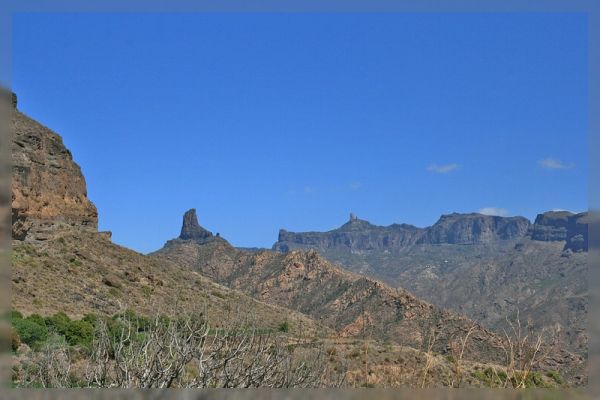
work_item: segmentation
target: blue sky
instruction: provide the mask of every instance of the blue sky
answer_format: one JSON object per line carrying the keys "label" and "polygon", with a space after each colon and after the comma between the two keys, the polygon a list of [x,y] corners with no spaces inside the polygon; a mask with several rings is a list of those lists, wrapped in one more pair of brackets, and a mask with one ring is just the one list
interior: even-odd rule
{"label": "blue sky", "polygon": [[228,14],[19,14],[14,20],[13,53],[13,90],[18,94],[20,109],[61,134],[87,178],[88,193],[100,212],[100,229],[113,231],[113,241],[143,252],[152,251],[179,234],[182,213],[196,207],[202,225],[240,246],[271,246],[280,228],[296,231],[332,229],[346,222],[349,212],[380,225],[403,222],[423,226],[433,224],[442,213],[479,211],[534,218],[537,213],[552,209],[586,210],[587,206],[588,151],[587,140],[587,26],[583,14]]}

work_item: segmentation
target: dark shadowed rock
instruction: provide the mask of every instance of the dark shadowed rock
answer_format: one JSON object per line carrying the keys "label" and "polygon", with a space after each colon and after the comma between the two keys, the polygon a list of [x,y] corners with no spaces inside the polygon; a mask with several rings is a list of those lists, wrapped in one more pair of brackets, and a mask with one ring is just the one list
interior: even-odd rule
{"label": "dark shadowed rock", "polygon": [[374,225],[351,214],[348,222],[339,228],[326,232],[305,232],[301,233],[289,232],[283,229],[279,231],[278,242],[274,244],[273,250],[285,252],[295,249],[306,249],[311,248],[319,250],[342,248],[358,251],[366,250],[398,248],[409,246],[415,243],[423,230],[408,224],[395,224],[385,227]]}
{"label": "dark shadowed rock", "polygon": [[184,214],[183,218],[183,222],[181,232],[179,238],[185,240],[193,240],[204,241],[214,236],[210,231],[203,228],[199,225],[195,209],[190,209]]}
{"label": "dark shadowed rock", "polygon": [[418,241],[419,244],[473,244],[488,243],[500,240],[506,240],[525,236],[530,226],[530,221],[523,217],[510,217],[492,216],[475,213],[467,214],[452,213],[448,215],[442,215],[438,222],[431,227],[427,228],[425,233]]}
{"label": "dark shadowed rock", "polygon": [[17,95],[13,92],[10,90],[0,86],[0,98],[3,102],[7,102],[4,104],[12,104],[12,108],[16,108],[17,106]]}
{"label": "dark shadowed rock", "polygon": [[[342,337],[364,337],[365,323],[369,324],[369,335],[376,339],[393,341],[400,344],[418,348],[423,345],[429,327],[444,326],[443,331],[435,344],[435,351],[443,352],[452,338],[474,326],[477,342],[466,356],[478,360],[503,360],[504,355],[498,346],[498,336],[458,314],[443,310],[422,301],[402,289],[394,289],[378,281],[345,271],[324,259],[315,250],[290,252],[284,254],[271,251],[247,252],[238,250],[228,244],[215,241],[204,243],[188,240],[175,239],[167,242],[163,248],[153,254],[161,260],[168,259],[198,272],[228,287],[242,291],[262,301],[291,308],[315,318],[333,329]],[[350,225],[367,223],[356,219],[351,219]],[[341,235],[357,233],[351,230],[337,233]]]}
{"label": "dark shadowed rock", "polygon": [[401,250],[417,244],[478,244],[526,236],[531,223],[525,217],[506,217],[490,216],[479,214],[462,214],[454,213],[449,215],[443,215],[435,225],[427,228],[420,228],[407,224],[393,224],[389,226],[376,226],[351,214],[350,220],[339,228],[326,232],[307,232],[297,233],[280,230],[278,242],[274,244],[273,249],[284,252],[296,249],[302,249],[313,248],[319,250],[338,248],[345,248],[357,251],[386,250]]}
{"label": "dark shadowed rock", "polygon": [[[558,323],[563,327],[565,348],[585,355],[587,339],[586,332],[586,253],[578,250],[587,248],[587,225],[593,215],[568,213],[564,221],[551,212],[536,219],[537,226],[533,226],[525,217],[508,218],[473,214],[455,214],[443,215],[436,224],[427,228],[418,228],[407,225],[376,226],[359,219],[353,219],[337,229],[327,232],[294,233],[282,230],[274,249],[284,252],[290,252],[296,249],[316,249],[321,255],[351,271],[379,279],[395,287],[404,287],[418,296],[439,306],[463,313],[498,331],[507,328],[506,318],[519,306],[523,320],[530,319],[535,326],[550,329]],[[403,227],[405,242],[398,241],[399,236],[395,236]]]}
{"label": "dark shadowed rock", "polygon": [[573,213],[566,211],[552,211],[538,214],[532,227],[531,237],[535,240],[544,241],[565,241],[567,238],[567,230],[569,223],[569,218],[573,216]]}
{"label": "dark shadowed rock", "polygon": [[538,215],[531,229],[531,236],[533,240],[550,242],[559,241],[565,241],[565,250],[578,251],[588,251],[588,213],[586,212],[575,214],[568,211],[551,211]]}

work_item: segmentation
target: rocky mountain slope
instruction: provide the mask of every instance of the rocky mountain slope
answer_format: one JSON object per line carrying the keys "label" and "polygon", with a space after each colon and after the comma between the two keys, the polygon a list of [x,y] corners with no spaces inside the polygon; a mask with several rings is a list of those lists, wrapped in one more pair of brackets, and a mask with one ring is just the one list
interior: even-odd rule
{"label": "rocky mountain slope", "polygon": [[475,213],[465,214],[454,213],[443,216],[431,227],[420,228],[407,224],[394,224],[387,226],[374,225],[351,214],[349,221],[340,227],[326,232],[290,232],[284,229],[280,230],[278,240],[273,246],[273,250],[286,252],[295,249],[316,249],[321,250],[346,248],[356,251],[384,250],[396,251],[418,244],[438,245],[443,244],[454,244],[458,245],[494,243],[499,241],[528,237],[540,241],[565,241],[565,248],[574,251],[587,251],[588,236],[587,213],[574,214],[567,211],[556,212],[552,211],[538,215],[534,224],[523,217],[508,217],[492,216]]}
{"label": "rocky mountain slope", "polygon": [[[295,251],[284,254],[265,250],[241,251],[234,248],[225,240],[200,227],[194,209],[186,213],[180,237],[169,242],[156,255],[146,256],[112,243],[109,232],[97,232],[97,209],[87,197],[85,181],[78,166],[58,135],[17,110],[15,100],[12,120],[15,131],[12,144],[13,161],[12,180],[13,248],[12,255],[12,308],[26,315],[35,313],[47,316],[61,311],[76,319],[88,313],[111,315],[130,309],[145,315],[203,308],[212,326],[218,326],[233,315],[249,316],[260,328],[275,330],[284,323],[292,341],[328,344],[329,362],[334,369],[349,364],[349,381],[357,385],[379,382],[392,386],[431,384],[435,386],[449,385],[456,366],[449,356],[469,330],[473,329],[465,355],[472,360],[462,364],[467,375],[463,382],[471,386],[491,385],[486,370],[501,368],[505,361],[500,336],[457,313],[444,310],[420,300],[404,290],[392,288],[378,281],[345,271],[321,257],[314,251]],[[546,360],[542,368],[561,371],[575,385],[583,360],[565,351]],[[538,376],[540,386],[561,384],[550,374]],[[398,242],[416,244],[418,232],[410,239],[402,239],[407,233],[398,234]],[[355,219],[347,230],[357,231],[359,220]],[[419,231],[408,226],[399,226],[398,231]],[[374,242],[386,243],[384,236]]]}
{"label": "rocky mountain slope", "polygon": [[18,111],[15,96],[13,117],[12,121],[14,129],[12,141],[12,216],[13,221],[12,234],[14,238],[22,240],[44,240],[49,232],[63,224],[96,231],[98,219],[97,210],[87,197],[85,180],[78,165],[73,160],[70,151],[66,149],[59,135]]}
{"label": "rocky mountain slope", "polygon": [[[216,326],[226,316],[238,313],[254,318],[265,328],[275,328],[287,320],[291,330],[301,335],[326,335],[330,332],[328,328],[299,313],[258,301],[242,293],[217,284],[198,274],[166,260],[156,260],[112,243],[109,232],[97,232],[97,209],[87,197],[85,179],[59,135],[18,111],[14,101],[12,155],[13,159],[12,186],[13,241],[12,246],[12,307],[26,315],[34,313],[49,315],[62,311],[75,318],[91,313],[112,315],[129,308],[147,314],[174,307],[184,311],[206,306],[206,311]],[[209,238],[212,234],[195,229],[193,238],[201,240],[201,234]]]}
{"label": "rocky mountain slope", "polygon": [[566,211],[552,211],[538,215],[530,233],[531,238],[535,240],[549,242],[565,242],[564,249],[574,251],[588,251],[588,235],[589,215],[585,212],[576,214]]}
{"label": "rocky mountain slope", "polygon": [[523,217],[495,217],[478,214],[458,214],[444,215],[433,227],[419,228],[408,225],[393,225],[381,227],[353,218],[340,228],[327,232],[294,233],[282,231],[273,249],[285,252],[295,249],[315,249],[323,256],[351,271],[374,277],[396,287],[400,286],[437,305],[463,313],[498,332],[506,327],[506,317],[513,315],[518,309],[524,319],[531,319],[536,326],[548,328],[559,326],[565,343],[572,350],[584,355],[587,350],[586,322],[587,294],[586,278],[587,266],[587,213],[549,212],[538,216],[533,224]]}
{"label": "rocky mountain slope", "polygon": [[[293,251],[285,254],[270,251],[248,252],[238,250],[223,239],[208,242],[180,237],[167,242],[162,249],[153,254],[160,260],[166,259],[189,268],[233,289],[240,290],[262,301],[296,310],[312,317],[332,328],[344,336],[381,339],[416,348],[426,347],[432,329],[439,330],[439,337],[434,349],[441,352],[447,351],[450,342],[466,332],[475,323],[464,316],[438,308],[419,299],[402,289],[389,287],[381,282],[345,271],[322,258],[316,251]],[[499,347],[499,336],[476,324],[475,345],[469,350],[471,359],[497,361],[504,357]],[[189,220],[190,210],[184,217],[182,232],[188,232],[197,222]]]}

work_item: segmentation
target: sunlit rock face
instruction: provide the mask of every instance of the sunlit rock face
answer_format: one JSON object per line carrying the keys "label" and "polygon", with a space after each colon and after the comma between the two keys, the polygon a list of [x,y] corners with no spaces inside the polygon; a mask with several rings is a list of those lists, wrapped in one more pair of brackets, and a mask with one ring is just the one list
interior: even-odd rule
{"label": "sunlit rock face", "polygon": [[46,127],[18,111],[16,98],[13,94],[13,103],[12,124],[13,128],[12,143],[12,239],[23,240],[45,240],[59,228],[78,228],[96,231],[98,224],[98,216],[96,208],[87,196],[86,183],[79,166],[75,163],[70,152],[64,145],[60,136]]}

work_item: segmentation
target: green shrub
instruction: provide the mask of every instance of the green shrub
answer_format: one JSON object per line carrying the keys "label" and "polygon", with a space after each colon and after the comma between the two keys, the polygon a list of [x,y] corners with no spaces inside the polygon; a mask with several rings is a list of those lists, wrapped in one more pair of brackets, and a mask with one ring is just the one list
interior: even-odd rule
{"label": "green shrub", "polygon": [[[114,320],[122,322],[128,322],[132,324],[139,331],[145,331],[149,328],[152,323],[152,321],[147,317],[136,314],[134,310],[128,309],[122,314],[115,315],[113,318]],[[161,316],[158,322],[166,326],[170,321],[167,317]]]}
{"label": "green shrub", "polygon": [[29,318],[23,319],[14,319],[12,322],[13,326],[21,341],[27,345],[32,346],[38,343],[42,342],[46,340],[48,336],[48,328],[44,325],[38,324],[34,319]]}
{"label": "green shrub", "polygon": [[20,337],[19,336],[15,329],[16,328],[11,328],[11,347],[13,351],[15,351],[20,347],[21,343]]}
{"label": "green shrub", "polygon": [[506,382],[506,381],[508,378],[507,373],[503,371],[498,371],[497,376],[498,374],[498,376],[502,382]]}
{"label": "green shrub", "polygon": [[11,319],[22,319],[23,317],[23,316],[19,311],[13,310],[11,312]]}
{"label": "green shrub", "polygon": [[71,321],[67,327],[67,329],[64,335],[66,340],[69,345],[87,345],[91,344],[93,337],[94,332],[94,328],[92,324],[87,321],[82,320],[78,321]]}
{"label": "green shrub", "polygon": [[289,324],[287,320],[285,320],[278,326],[278,330],[281,332],[283,332],[287,333],[289,330]]}
{"label": "green shrub", "polygon": [[33,322],[41,326],[43,326],[47,327],[47,325],[44,318],[38,314],[33,314],[29,316],[25,318],[25,319]]}
{"label": "green shrub", "polygon": [[94,326],[95,326],[98,320],[98,316],[97,315],[92,313],[87,313],[82,320],[88,322]]}
{"label": "green shrub", "polygon": [[149,298],[152,294],[153,290],[153,288],[148,286],[143,286],[142,289],[142,293],[143,293],[145,297]]}
{"label": "green shrub", "polygon": [[498,372],[490,367],[486,367],[483,371],[475,371],[470,374],[489,387],[493,387],[498,386],[503,384],[507,377],[503,371]]}
{"label": "green shrub", "polygon": [[69,327],[71,320],[65,313],[59,312],[50,317],[46,319],[46,325],[53,331],[62,335],[65,335]]}
{"label": "green shrub", "polygon": [[555,371],[548,371],[545,375],[553,379],[558,385],[562,385],[565,383],[564,379],[560,374],[559,372]]}

